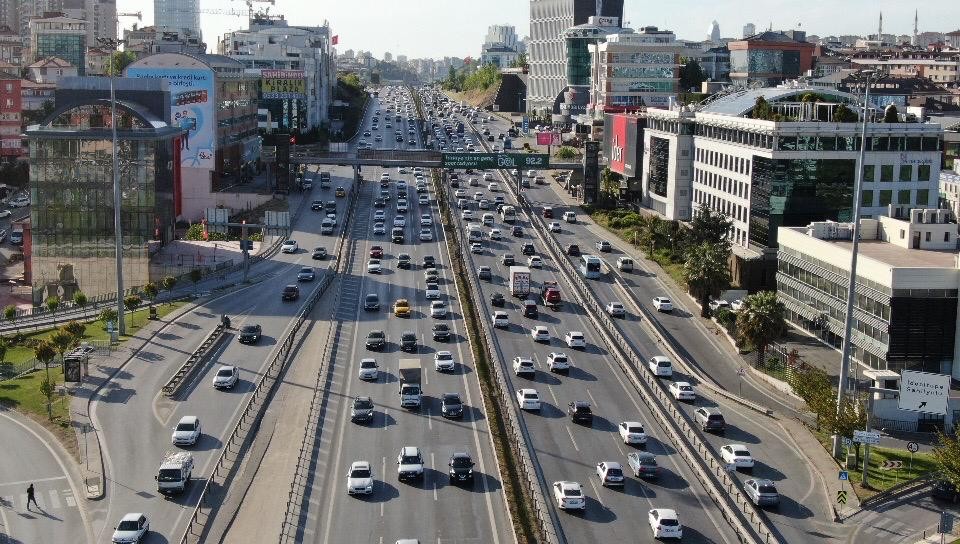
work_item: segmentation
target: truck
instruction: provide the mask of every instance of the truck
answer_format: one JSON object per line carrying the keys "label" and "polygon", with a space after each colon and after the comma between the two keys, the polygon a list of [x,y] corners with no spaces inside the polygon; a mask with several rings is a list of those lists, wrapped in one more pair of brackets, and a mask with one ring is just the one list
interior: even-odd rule
{"label": "truck", "polygon": [[531,280],[531,273],[529,268],[525,266],[511,266],[509,269],[509,286],[511,295],[521,298],[525,298],[530,294]]}
{"label": "truck", "polygon": [[421,363],[419,359],[399,359],[399,391],[401,403],[401,407],[410,408],[418,408],[421,404],[422,397],[421,382]]}
{"label": "truck", "polygon": [[558,309],[562,302],[560,289],[557,281],[544,281],[541,286],[540,295],[542,304],[554,310]]}
{"label": "truck", "polygon": [[155,478],[157,482],[157,490],[162,494],[167,495],[178,494],[183,492],[191,478],[194,465],[193,455],[189,452],[171,452],[166,453]]}

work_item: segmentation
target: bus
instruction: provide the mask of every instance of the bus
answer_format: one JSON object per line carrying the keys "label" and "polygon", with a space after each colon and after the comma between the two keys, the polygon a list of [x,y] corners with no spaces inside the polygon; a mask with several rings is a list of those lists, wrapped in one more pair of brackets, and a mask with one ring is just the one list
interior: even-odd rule
{"label": "bus", "polygon": [[513,223],[516,218],[516,210],[513,206],[509,205],[505,205],[501,207],[500,212],[501,220],[506,223]]}
{"label": "bus", "polygon": [[599,257],[591,255],[584,255],[580,257],[579,269],[586,279],[595,279],[601,277],[601,260]]}

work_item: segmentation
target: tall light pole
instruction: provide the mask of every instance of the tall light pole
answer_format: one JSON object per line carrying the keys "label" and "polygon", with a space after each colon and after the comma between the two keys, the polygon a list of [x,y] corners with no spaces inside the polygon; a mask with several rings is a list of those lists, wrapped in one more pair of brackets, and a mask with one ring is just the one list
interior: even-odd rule
{"label": "tall light pole", "polygon": [[99,43],[111,49],[111,54],[109,67],[110,71],[111,130],[112,136],[112,173],[114,205],[115,253],[117,301],[117,314],[118,334],[121,336],[125,334],[125,327],[124,318],[122,249],[121,212],[122,201],[119,174],[119,153],[117,137],[117,126],[115,86],[115,70],[114,62],[116,50],[121,41],[102,37],[96,39]]}
{"label": "tall light pole", "polygon": [[[844,324],[841,364],[839,378],[836,410],[838,415],[843,408],[843,402],[846,395],[852,345],[852,332],[854,305],[856,294],[856,286],[861,210],[861,197],[864,169],[869,103],[869,94],[871,78],[874,74],[874,70],[865,70],[860,73],[864,76],[865,90],[862,112],[863,115],[860,150],[854,189],[852,240],[850,267]],[[835,458],[839,458],[843,438],[838,435],[833,435],[832,453]]]}

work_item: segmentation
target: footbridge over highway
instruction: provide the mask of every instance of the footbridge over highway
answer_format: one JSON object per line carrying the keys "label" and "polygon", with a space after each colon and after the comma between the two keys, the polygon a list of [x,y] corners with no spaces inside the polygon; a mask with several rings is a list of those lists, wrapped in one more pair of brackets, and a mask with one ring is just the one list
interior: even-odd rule
{"label": "footbridge over highway", "polygon": [[374,149],[362,149],[354,151],[336,152],[322,150],[314,146],[291,146],[290,162],[294,164],[314,165],[367,166],[392,167],[455,168],[540,170],[551,169],[583,169],[583,164],[576,162],[551,162],[548,154],[514,153],[486,153],[444,152],[420,149],[408,150]]}

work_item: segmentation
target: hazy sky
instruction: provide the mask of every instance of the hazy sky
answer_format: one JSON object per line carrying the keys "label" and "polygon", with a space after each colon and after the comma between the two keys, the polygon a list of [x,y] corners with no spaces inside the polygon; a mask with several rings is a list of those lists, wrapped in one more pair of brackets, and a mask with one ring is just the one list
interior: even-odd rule
{"label": "hazy sky", "polygon": [[[274,6],[262,2],[253,5],[269,7],[271,12],[284,14],[291,24],[320,25],[328,19],[335,35],[340,35],[339,51],[349,49],[371,51],[380,59],[385,51],[410,57],[477,56],[488,25],[508,23],[515,25],[521,37],[529,33],[529,1],[522,0],[277,0]],[[751,21],[761,30],[772,24],[775,29],[799,28],[818,35],[864,34],[876,32],[879,12],[884,11],[884,33],[912,34],[915,5],[920,5],[920,31],[951,31],[960,28],[960,3],[956,0],[925,0],[921,2],[906,2],[902,0],[713,0],[675,0],[656,2],[645,0],[625,0],[625,19],[632,28],[649,25],[672,29],[680,38],[696,40],[705,37],[711,21],[717,19],[723,37],[740,37],[743,25]],[[205,13],[201,15],[202,33],[211,50],[224,32],[245,27],[247,18]],[[202,9],[247,11],[245,3],[240,0],[200,0]],[[118,0],[118,12],[135,12],[150,4],[141,0]],[[153,24],[152,6],[144,15],[143,25]],[[121,24],[127,28],[135,19],[122,17]]]}

